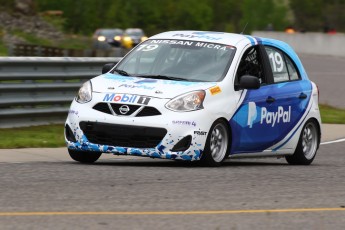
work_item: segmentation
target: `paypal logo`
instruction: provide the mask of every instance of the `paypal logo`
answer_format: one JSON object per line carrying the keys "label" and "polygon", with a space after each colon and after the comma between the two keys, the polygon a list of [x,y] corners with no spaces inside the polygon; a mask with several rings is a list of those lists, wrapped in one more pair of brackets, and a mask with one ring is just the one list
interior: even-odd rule
{"label": "paypal logo", "polygon": [[264,122],[268,124],[271,124],[273,128],[275,125],[276,124],[281,122],[285,123],[290,122],[291,118],[291,106],[289,106],[287,112],[282,106],[278,106],[278,111],[274,112],[268,112],[266,108],[265,107],[261,108],[261,119],[260,124],[263,124]]}
{"label": "paypal logo", "polygon": [[215,40],[219,40],[222,39],[222,38],[210,36],[206,35],[208,34],[207,32],[200,34],[196,34],[199,32],[195,32],[192,34],[174,34],[173,37],[192,38],[190,39],[200,39],[213,40],[211,41]]}
{"label": "paypal logo", "polygon": [[[261,109],[260,116],[260,124],[268,124],[272,127],[273,127],[277,124],[281,123],[287,123],[291,121],[291,107],[290,105],[286,111],[283,106],[278,106],[277,111],[268,111],[266,107],[262,107]],[[249,102],[248,105],[248,113],[247,124],[251,129],[252,127],[254,122],[258,115],[257,112],[257,108],[255,102]]]}
{"label": "paypal logo", "polygon": [[248,113],[247,126],[248,124],[249,128],[253,128],[252,127],[254,121],[257,117],[257,113],[256,106],[255,102],[249,102],[248,105]]}

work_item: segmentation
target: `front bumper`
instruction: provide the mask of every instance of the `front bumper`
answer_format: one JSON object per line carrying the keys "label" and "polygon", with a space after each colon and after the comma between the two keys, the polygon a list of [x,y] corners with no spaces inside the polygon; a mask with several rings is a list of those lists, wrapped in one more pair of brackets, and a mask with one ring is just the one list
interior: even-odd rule
{"label": "front bumper", "polygon": [[[117,155],[128,155],[143,156],[155,158],[182,160],[189,160],[187,161],[199,160],[203,152],[208,132],[214,120],[213,116],[204,110],[189,112],[174,112],[167,109],[164,106],[168,99],[162,99],[152,98],[152,103],[161,113],[161,115],[140,117],[126,116],[119,116],[98,111],[92,108],[97,102],[97,98],[86,104],[80,104],[75,101],[72,104],[66,121],[65,138],[68,149],[76,150],[85,151],[91,151],[116,154]],[[154,135],[152,130],[157,130],[158,134]],[[165,129],[165,134],[161,132]]]}

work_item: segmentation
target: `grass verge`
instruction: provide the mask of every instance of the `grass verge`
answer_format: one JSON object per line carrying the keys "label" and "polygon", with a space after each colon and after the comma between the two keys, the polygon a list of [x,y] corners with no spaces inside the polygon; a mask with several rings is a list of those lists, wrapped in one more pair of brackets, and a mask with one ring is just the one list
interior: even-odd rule
{"label": "grass verge", "polygon": [[5,129],[0,129],[0,135],[1,139],[0,144],[0,148],[4,149],[5,148],[17,148],[40,147],[60,147],[65,146],[64,135],[64,124],[56,125],[36,126],[19,128]]}
{"label": "grass verge", "polygon": [[[37,126],[21,128],[5,129],[0,129],[0,135],[1,139],[0,144],[0,148],[17,148],[40,147],[65,147],[64,136],[64,126],[62,123],[61,125],[57,125]],[[323,123],[341,124],[345,124],[345,109],[339,109],[326,105],[320,105],[321,116]]]}
{"label": "grass verge", "polygon": [[345,124],[345,109],[340,109],[327,105],[319,105],[321,114],[321,118],[323,123],[334,124]]}

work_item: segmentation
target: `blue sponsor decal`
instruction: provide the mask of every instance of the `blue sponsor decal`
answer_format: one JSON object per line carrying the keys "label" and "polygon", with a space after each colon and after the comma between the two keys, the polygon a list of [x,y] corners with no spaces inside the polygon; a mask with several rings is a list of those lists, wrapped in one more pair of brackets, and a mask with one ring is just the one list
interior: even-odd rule
{"label": "blue sponsor decal", "polygon": [[157,83],[157,80],[153,79],[143,79],[145,80],[141,80],[134,82],[138,84],[153,83]]}
{"label": "blue sponsor decal", "polygon": [[[257,90],[248,90],[244,100],[242,104],[236,112],[229,122],[232,128],[232,132],[233,140],[231,149],[231,153],[233,154],[245,152],[261,152],[282,141],[298,123],[306,112],[307,107],[311,97],[311,92],[312,90],[310,81],[301,81],[291,82],[288,84],[283,83],[264,86]],[[273,103],[267,103],[266,100],[269,95],[277,100]],[[302,100],[298,97],[301,92],[303,92],[307,95],[306,99]]]}
{"label": "blue sponsor decal", "polygon": [[198,32],[194,32],[191,34],[204,35],[210,34],[213,35],[220,34],[224,34],[224,32],[219,32],[205,31],[196,31]]}
{"label": "blue sponsor decal", "polygon": [[134,80],[138,80],[138,78],[136,77],[131,77],[119,75],[118,73],[113,73],[115,74],[109,73],[108,73],[101,75],[101,76],[106,79],[116,80],[118,82],[127,82],[131,81],[130,82]]}

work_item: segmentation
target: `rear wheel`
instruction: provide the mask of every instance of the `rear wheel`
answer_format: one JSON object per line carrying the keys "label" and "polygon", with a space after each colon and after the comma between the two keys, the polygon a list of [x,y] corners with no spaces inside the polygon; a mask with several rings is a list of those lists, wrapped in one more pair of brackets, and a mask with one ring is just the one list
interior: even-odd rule
{"label": "rear wheel", "polygon": [[316,123],[314,121],[310,120],[304,125],[304,126],[300,136],[298,144],[295,151],[293,155],[285,157],[288,163],[294,165],[307,165],[311,164],[314,159],[316,155],[317,150],[319,146],[320,138],[319,130]]}
{"label": "rear wheel", "polygon": [[98,160],[102,153],[96,152],[82,151],[72,150],[68,149],[69,154],[72,159],[79,162],[84,163],[93,163]]}
{"label": "rear wheel", "polygon": [[229,130],[228,125],[225,121],[221,120],[217,120],[212,126],[209,133],[207,138],[205,147],[204,152],[201,158],[201,163],[206,166],[220,166],[221,164],[228,155],[229,139]]}

